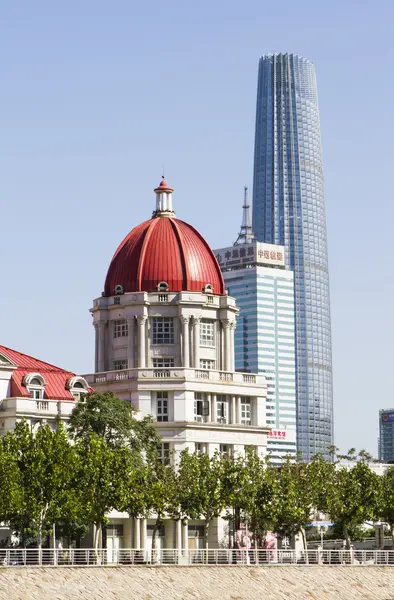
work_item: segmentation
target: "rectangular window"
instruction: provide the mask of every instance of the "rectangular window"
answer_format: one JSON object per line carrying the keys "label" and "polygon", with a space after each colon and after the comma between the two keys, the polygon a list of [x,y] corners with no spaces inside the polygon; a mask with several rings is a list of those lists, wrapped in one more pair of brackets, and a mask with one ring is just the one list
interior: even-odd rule
{"label": "rectangular window", "polygon": [[218,396],[217,403],[217,422],[220,423],[227,423],[228,405],[227,401],[226,401],[224,396]]}
{"label": "rectangular window", "polygon": [[227,444],[220,444],[219,449],[220,453],[226,458],[230,457],[232,454],[232,446]]}
{"label": "rectangular window", "polygon": [[156,358],[154,359],[153,360],[153,367],[156,368],[170,368],[174,367],[174,358]]}
{"label": "rectangular window", "polygon": [[200,393],[195,393],[194,408],[194,420],[198,422],[206,422],[209,414],[209,402],[204,399],[204,395]]}
{"label": "rectangular window", "polygon": [[127,337],[128,335],[128,325],[127,320],[123,319],[121,319],[113,322],[113,336],[114,338],[123,337]]}
{"label": "rectangular window", "polygon": [[195,443],[195,451],[198,455],[199,454],[207,453],[207,444],[203,443]]}
{"label": "rectangular window", "polygon": [[170,317],[153,317],[153,344],[174,344],[174,319]]}
{"label": "rectangular window", "polygon": [[251,403],[250,398],[245,397],[241,397],[241,424],[247,425],[251,425]]}
{"label": "rectangular window", "polygon": [[30,390],[30,396],[34,399],[39,399],[43,398],[43,390],[37,389],[34,389]]}
{"label": "rectangular window", "polygon": [[157,421],[162,422],[167,422],[168,420],[168,392],[157,392]]}
{"label": "rectangular window", "polygon": [[215,347],[214,334],[214,321],[210,320],[202,319],[200,326],[200,345],[207,347]]}
{"label": "rectangular window", "polygon": [[214,360],[204,359],[200,359],[200,369],[204,369],[209,370],[215,369],[215,362]]}
{"label": "rectangular window", "polygon": [[170,463],[170,444],[168,443],[163,443],[158,445],[158,459],[165,465],[169,465]]}
{"label": "rectangular window", "polygon": [[117,359],[113,361],[113,370],[123,370],[128,368],[128,360],[126,359]]}

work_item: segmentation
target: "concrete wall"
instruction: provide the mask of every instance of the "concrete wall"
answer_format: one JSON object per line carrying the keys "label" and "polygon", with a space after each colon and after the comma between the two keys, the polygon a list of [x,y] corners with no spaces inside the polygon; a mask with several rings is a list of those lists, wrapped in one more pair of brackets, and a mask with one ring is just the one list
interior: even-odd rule
{"label": "concrete wall", "polygon": [[290,566],[286,567],[143,567],[51,568],[0,568],[0,597],[9,600],[73,600],[77,598],[114,600],[132,599],[147,600],[314,600],[392,600],[394,596],[394,567],[321,567],[317,566],[305,567]]}

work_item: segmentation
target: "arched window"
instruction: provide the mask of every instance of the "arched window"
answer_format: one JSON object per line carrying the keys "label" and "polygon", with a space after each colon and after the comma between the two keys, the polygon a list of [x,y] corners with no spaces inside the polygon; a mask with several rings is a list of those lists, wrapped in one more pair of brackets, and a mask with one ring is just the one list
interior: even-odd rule
{"label": "arched window", "polygon": [[213,286],[210,284],[206,284],[203,291],[206,293],[208,293],[212,294],[213,292]]}
{"label": "arched window", "polygon": [[70,379],[66,382],[66,387],[71,393],[76,400],[80,400],[89,391],[89,387],[85,379],[81,377],[75,376]]}
{"label": "arched window", "polygon": [[167,292],[169,290],[169,286],[167,282],[161,281],[157,286],[157,290],[160,292]]}
{"label": "arched window", "polygon": [[115,286],[115,295],[122,295],[124,293],[124,289],[122,285],[120,284],[119,284]]}
{"label": "arched window", "polygon": [[42,375],[38,373],[32,373],[25,376],[23,380],[23,383],[29,392],[31,397],[37,400],[44,399],[45,381]]}

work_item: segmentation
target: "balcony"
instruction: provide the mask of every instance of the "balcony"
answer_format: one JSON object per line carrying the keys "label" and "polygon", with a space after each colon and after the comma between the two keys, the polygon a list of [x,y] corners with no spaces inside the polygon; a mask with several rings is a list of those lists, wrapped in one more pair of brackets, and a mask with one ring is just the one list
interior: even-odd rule
{"label": "balcony", "polygon": [[186,368],[137,368],[135,369],[127,369],[115,371],[109,371],[85,375],[86,381],[93,386],[97,384],[137,380],[140,381],[158,380],[156,379],[178,381],[203,380],[207,382],[226,384],[232,384],[253,387],[265,387],[265,377],[249,373],[232,372],[209,370]]}

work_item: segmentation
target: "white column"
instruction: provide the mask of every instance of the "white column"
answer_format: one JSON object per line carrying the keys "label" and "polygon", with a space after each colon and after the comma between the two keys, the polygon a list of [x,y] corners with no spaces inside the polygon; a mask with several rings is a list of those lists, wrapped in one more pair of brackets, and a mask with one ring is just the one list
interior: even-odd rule
{"label": "white column", "polygon": [[188,550],[188,523],[187,519],[184,519],[182,522],[182,546],[183,550]]}
{"label": "white column", "polygon": [[237,397],[233,396],[231,398],[231,423],[233,424],[237,422],[236,415],[236,398]]}
{"label": "white column", "polygon": [[189,361],[190,353],[189,324],[190,320],[190,316],[180,316],[180,320],[182,324],[182,339],[183,361],[183,368],[189,368],[190,364],[190,359]]}
{"label": "white column", "polygon": [[212,395],[209,393],[206,394],[206,399],[208,403],[209,409],[209,415],[208,419],[211,423],[212,421]]}
{"label": "white column", "polygon": [[105,321],[98,321],[98,355],[97,368],[98,372],[103,372],[105,369]]}
{"label": "white column", "polygon": [[176,549],[181,550],[182,548],[182,524],[180,519],[179,519],[175,521],[175,535]]}
{"label": "white column", "polygon": [[141,548],[142,550],[146,550],[147,542],[147,520],[146,518],[142,518],[141,520],[140,518],[140,538]]}
{"label": "white column", "polygon": [[138,550],[141,549],[141,545],[140,530],[141,532],[140,525],[140,519],[138,518],[134,518],[134,529],[133,544],[133,548]]}
{"label": "white column", "polygon": [[217,416],[217,396],[216,394],[212,394],[211,411],[211,422],[216,422]]}
{"label": "white column", "polygon": [[135,320],[134,316],[127,316],[128,328],[129,341],[128,346],[128,368],[130,369],[135,368],[134,345],[135,327]]}
{"label": "white column", "polygon": [[224,332],[224,362],[223,366],[225,371],[231,371],[231,341],[230,343],[231,336],[230,327],[231,323],[229,319],[225,319],[222,321]]}
{"label": "white column", "polygon": [[232,321],[230,327],[230,371],[233,372],[235,371],[235,328],[236,324],[235,321]]}
{"label": "white column", "polygon": [[139,351],[139,368],[145,368],[146,364],[146,332],[145,334],[147,317],[146,315],[138,316],[138,321],[139,333],[138,337]]}
{"label": "white column", "polygon": [[200,339],[200,321],[201,321],[200,317],[193,317],[193,343],[194,347],[193,358],[193,364],[194,368],[199,369],[200,367],[199,361]]}
{"label": "white column", "polygon": [[241,423],[241,398],[242,397],[238,396],[236,402],[236,421],[237,423]]}

